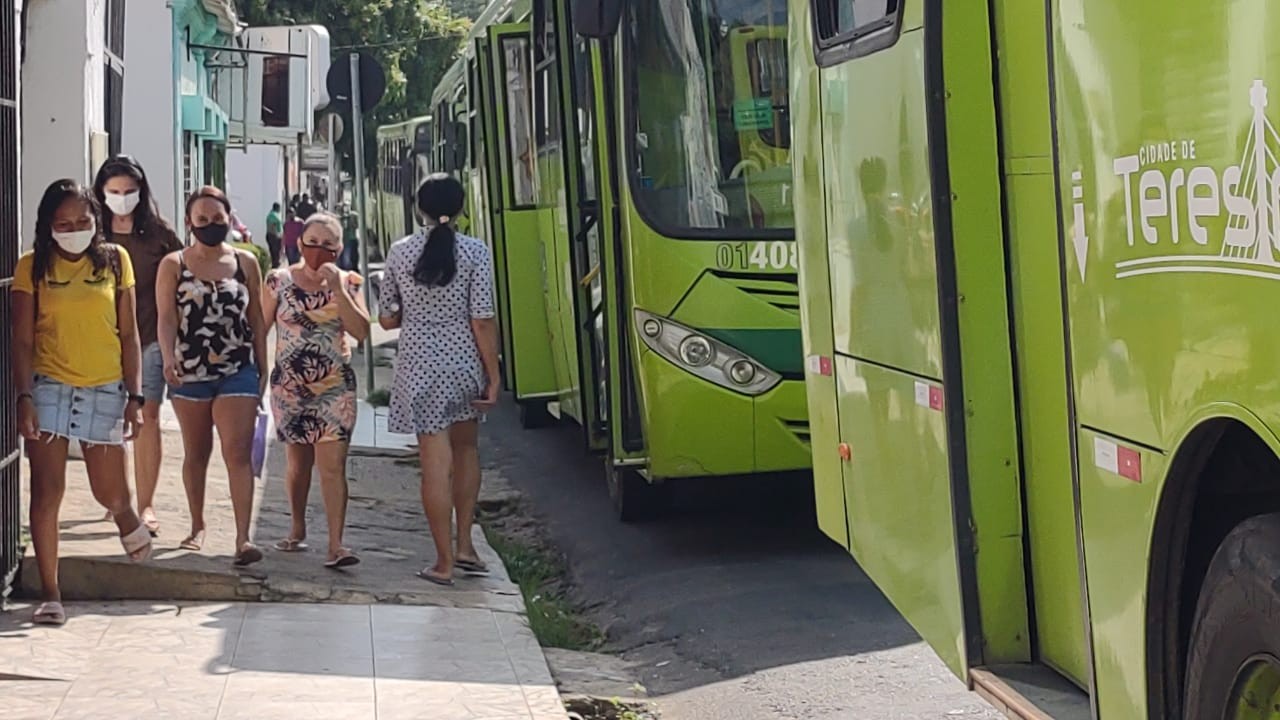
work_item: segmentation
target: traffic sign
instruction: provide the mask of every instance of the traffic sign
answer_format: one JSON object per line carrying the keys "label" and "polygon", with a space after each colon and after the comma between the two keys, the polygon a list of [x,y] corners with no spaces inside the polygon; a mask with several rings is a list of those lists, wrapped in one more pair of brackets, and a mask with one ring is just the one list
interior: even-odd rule
{"label": "traffic sign", "polygon": [[[378,61],[365,53],[358,53],[359,70],[360,106],[366,112],[372,109],[381,101],[386,91],[386,77],[384,69]],[[352,105],[351,63],[346,62],[333,62],[326,79],[326,86],[332,100],[347,106]]]}

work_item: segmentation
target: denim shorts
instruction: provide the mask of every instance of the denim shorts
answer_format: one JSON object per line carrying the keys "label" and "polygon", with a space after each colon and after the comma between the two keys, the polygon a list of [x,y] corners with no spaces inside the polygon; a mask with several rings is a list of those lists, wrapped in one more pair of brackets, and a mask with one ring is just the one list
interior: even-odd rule
{"label": "denim shorts", "polygon": [[128,395],[122,381],[86,388],[74,387],[42,375],[36,375],[32,391],[32,399],[37,413],[38,427],[41,433],[90,444],[107,445],[124,445],[124,413]]}
{"label": "denim shorts", "polygon": [[170,397],[197,402],[210,402],[217,398],[232,397],[245,397],[260,398],[259,382],[260,378],[256,365],[247,365],[234,374],[208,381],[198,382],[185,382],[180,386],[170,388]]}
{"label": "denim shorts", "polygon": [[167,384],[164,377],[163,356],[158,343],[151,343],[142,350],[141,382],[142,388],[142,394],[148,404],[161,404],[165,399]]}

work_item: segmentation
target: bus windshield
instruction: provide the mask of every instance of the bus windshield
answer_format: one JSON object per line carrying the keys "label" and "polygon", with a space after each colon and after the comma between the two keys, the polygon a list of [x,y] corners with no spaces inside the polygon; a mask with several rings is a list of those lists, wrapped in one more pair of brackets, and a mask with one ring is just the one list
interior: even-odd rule
{"label": "bus windshield", "polygon": [[786,0],[648,0],[629,3],[629,110],[632,189],[642,216],[661,233],[679,237],[710,237],[788,234],[793,225],[786,35]]}

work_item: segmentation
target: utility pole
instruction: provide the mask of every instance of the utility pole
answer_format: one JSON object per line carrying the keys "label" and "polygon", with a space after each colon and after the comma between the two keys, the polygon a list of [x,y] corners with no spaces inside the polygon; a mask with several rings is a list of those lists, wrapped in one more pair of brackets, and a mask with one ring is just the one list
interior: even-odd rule
{"label": "utility pole", "polygon": [[[352,52],[350,58],[352,125],[352,136],[354,149],[355,175],[353,179],[356,199],[357,222],[361,272],[365,280],[363,285],[366,308],[373,309],[371,285],[369,281],[369,251],[366,228],[366,203],[364,142],[360,66],[360,54]],[[364,352],[366,369],[367,391],[372,392],[375,388],[373,345],[372,332],[364,342]]]}

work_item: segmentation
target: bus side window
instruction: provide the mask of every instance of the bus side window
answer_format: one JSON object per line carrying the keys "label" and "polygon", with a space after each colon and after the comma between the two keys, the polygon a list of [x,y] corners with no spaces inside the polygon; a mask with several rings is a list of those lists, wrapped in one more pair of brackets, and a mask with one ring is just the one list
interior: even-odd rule
{"label": "bus side window", "polygon": [[866,55],[891,46],[896,42],[900,28],[902,0],[811,0],[819,64],[830,65],[855,57]]}

